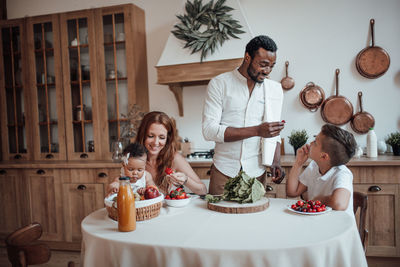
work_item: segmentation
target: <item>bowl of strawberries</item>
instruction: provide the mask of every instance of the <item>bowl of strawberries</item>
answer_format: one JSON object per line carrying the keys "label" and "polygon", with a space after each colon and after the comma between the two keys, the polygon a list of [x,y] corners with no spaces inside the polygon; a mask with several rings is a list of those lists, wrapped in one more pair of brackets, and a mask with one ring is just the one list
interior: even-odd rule
{"label": "bowl of strawberries", "polygon": [[170,193],[165,196],[164,200],[167,205],[171,207],[183,207],[189,204],[190,202],[191,197],[185,191],[182,185],[179,187],[170,191]]}

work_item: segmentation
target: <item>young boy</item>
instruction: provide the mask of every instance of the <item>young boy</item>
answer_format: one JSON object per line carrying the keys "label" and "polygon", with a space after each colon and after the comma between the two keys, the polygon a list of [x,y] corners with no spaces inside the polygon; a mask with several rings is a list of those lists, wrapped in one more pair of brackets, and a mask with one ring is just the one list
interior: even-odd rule
{"label": "young boy", "polygon": [[[306,192],[307,199],[319,200],[326,205],[332,207],[332,209],[346,211],[349,215],[353,216],[353,188],[352,184],[353,176],[351,172],[345,165],[355,153],[356,146],[356,142],[352,134],[338,127],[326,123],[311,144],[307,144],[297,150],[297,154],[295,162],[290,172],[286,187],[286,192],[289,197],[297,197]],[[303,165],[309,157],[312,160],[305,170],[300,174]]]}
{"label": "young boy", "polygon": [[[123,152],[123,159],[121,171],[121,176],[126,176],[130,177],[130,181],[133,191],[135,192],[139,191],[138,193],[145,193],[140,191],[144,191],[145,187],[151,185],[155,185],[155,184],[150,173],[147,171],[145,169],[147,157],[147,149],[142,145],[138,143],[132,143],[125,148]],[[116,177],[113,182],[109,184],[108,189],[108,195],[118,192],[119,186],[119,177]]]}

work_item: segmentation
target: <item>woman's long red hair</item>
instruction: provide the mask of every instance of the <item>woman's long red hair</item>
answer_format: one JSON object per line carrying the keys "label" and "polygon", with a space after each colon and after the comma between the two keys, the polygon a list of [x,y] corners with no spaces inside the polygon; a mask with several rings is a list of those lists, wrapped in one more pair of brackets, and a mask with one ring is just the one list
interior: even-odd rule
{"label": "woman's long red hair", "polygon": [[144,145],[145,141],[147,137],[149,127],[154,123],[162,124],[167,130],[167,136],[166,143],[164,147],[160,152],[158,156],[156,161],[157,165],[157,176],[153,178],[155,182],[158,186],[162,185],[165,176],[164,171],[166,167],[171,167],[174,156],[177,150],[176,145],[176,140],[177,136],[175,124],[173,120],[169,116],[163,112],[158,111],[154,111],[146,114],[141,122],[139,127],[137,136],[136,141]]}

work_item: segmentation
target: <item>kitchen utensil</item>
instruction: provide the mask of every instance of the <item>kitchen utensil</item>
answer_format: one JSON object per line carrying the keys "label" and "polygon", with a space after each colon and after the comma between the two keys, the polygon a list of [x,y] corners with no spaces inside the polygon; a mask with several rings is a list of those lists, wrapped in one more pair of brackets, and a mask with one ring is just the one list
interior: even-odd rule
{"label": "kitchen utensil", "polygon": [[350,121],[353,115],[353,107],[351,103],[348,99],[343,96],[339,95],[339,79],[338,79],[340,71],[339,69],[336,69],[336,95],[331,96],[325,100],[322,104],[321,109],[321,115],[324,121],[336,125],[343,125],[349,121]]}
{"label": "kitchen utensil", "polygon": [[312,82],[308,82],[305,86],[300,93],[300,99],[303,105],[307,108],[312,112],[316,112],[325,99],[325,95],[324,91],[320,86],[316,85]]}
{"label": "kitchen utensil", "polygon": [[354,115],[351,120],[351,126],[354,131],[360,134],[364,134],[367,133],[370,128],[374,127],[375,122],[374,118],[370,113],[363,111],[362,104],[362,91],[358,92],[358,96],[360,107],[360,112],[359,112],[355,114]]}
{"label": "kitchen utensil", "polygon": [[356,67],[359,73],[363,76],[367,78],[372,79],[377,78],[383,75],[388,69],[390,65],[390,58],[387,52],[382,48],[374,45],[374,26],[375,20],[371,18],[370,22],[371,32],[372,45],[361,50],[358,54],[356,60]]}
{"label": "kitchen utensil", "polygon": [[287,61],[285,62],[286,68],[286,75],[281,81],[282,88],[286,90],[289,90],[293,88],[295,84],[294,79],[288,76],[288,70],[289,62]]}

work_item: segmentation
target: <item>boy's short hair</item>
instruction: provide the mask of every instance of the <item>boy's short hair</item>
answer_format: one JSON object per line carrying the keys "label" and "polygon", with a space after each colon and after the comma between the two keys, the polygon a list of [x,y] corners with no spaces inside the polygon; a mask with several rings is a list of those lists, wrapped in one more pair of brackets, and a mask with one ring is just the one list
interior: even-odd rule
{"label": "boy's short hair", "polygon": [[141,157],[144,155],[148,156],[147,155],[147,151],[148,152],[145,146],[139,143],[135,142],[128,145],[123,151],[123,155],[127,155],[127,153],[130,153],[129,158],[132,158]]}
{"label": "boy's short hair", "polygon": [[357,144],[354,137],[351,133],[336,126],[330,124],[326,124],[322,126],[321,132],[324,136],[322,143],[322,150],[328,154],[331,160],[331,166],[337,166],[345,164],[354,156]]}

